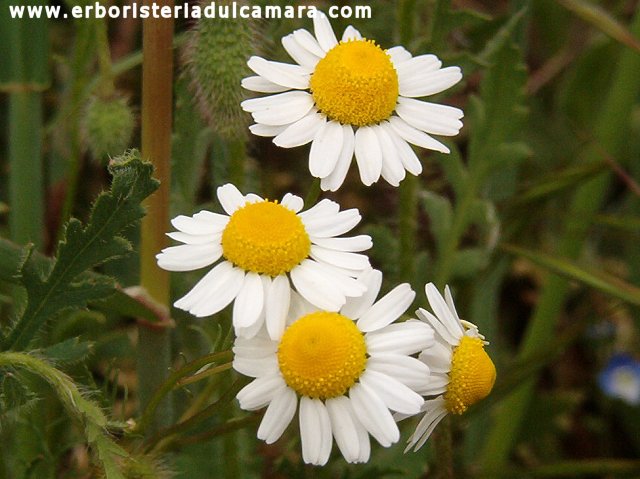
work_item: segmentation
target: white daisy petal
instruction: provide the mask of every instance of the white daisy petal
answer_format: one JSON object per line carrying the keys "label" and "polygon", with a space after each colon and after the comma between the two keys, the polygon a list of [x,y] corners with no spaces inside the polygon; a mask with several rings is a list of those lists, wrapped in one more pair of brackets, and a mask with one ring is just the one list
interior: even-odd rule
{"label": "white daisy petal", "polygon": [[372,247],[372,241],[370,236],[366,235],[358,235],[353,237],[344,237],[335,238],[337,237],[327,238],[314,238],[313,243],[324,248],[337,251],[358,252],[367,250]]}
{"label": "white daisy petal", "polygon": [[443,144],[422,131],[419,130],[411,126],[399,117],[392,116],[389,120],[389,123],[396,133],[402,138],[408,142],[424,148],[444,153],[450,153],[450,150]]}
{"label": "white daisy petal", "polygon": [[384,447],[388,447],[399,440],[399,431],[395,422],[391,414],[380,397],[375,394],[370,388],[359,382],[350,389],[349,394],[356,416],[361,423],[374,438]]}
{"label": "white daisy petal", "polygon": [[315,244],[311,246],[310,256],[317,261],[352,270],[364,270],[370,266],[368,257],[365,255],[356,253],[339,251],[324,248]]}
{"label": "white daisy petal", "polygon": [[235,355],[233,362],[233,368],[237,371],[244,375],[256,378],[262,376],[278,374],[278,363],[274,354],[263,358],[250,358]]}
{"label": "white daisy petal", "polygon": [[320,57],[315,55],[298,43],[293,33],[283,37],[281,41],[283,46],[291,58],[299,64],[309,68],[314,68],[320,59]]}
{"label": "white daisy petal", "polygon": [[264,440],[267,444],[271,444],[279,439],[284,431],[290,423],[296,411],[298,401],[295,392],[286,386],[280,389],[274,396],[269,405],[265,413],[258,430],[257,435],[259,439]]}
{"label": "white daisy petal", "polygon": [[359,212],[355,208],[338,212],[333,217],[329,216],[315,217],[308,219],[302,218],[307,232],[312,239],[316,237],[326,238],[340,235],[349,231],[359,223],[361,219]]}
{"label": "white daisy petal", "polygon": [[229,219],[227,215],[216,213],[206,210],[202,210],[192,216],[194,218],[200,221],[206,222],[212,225],[217,231],[222,232],[228,223]]}
{"label": "white daisy petal", "polygon": [[246,199],[242,193],[232,184],[228,183],[217,188],[217,196],[221,205],[227,214],[231,215],[238,209],[242,207],[246,204]]}
{"label": "white daisy petal", "polygon": [[352,463],[357,462],[360,454],[360,442],[358,432],[358,428],[362,428],[351,409],[349,399],[343,396],[327,399],[325,404],[331,421],[332,430],[337,444],[346,461]]}
{"label": "white daisy petal", "polygon": [[342,125],[343,135],[343,141],[341,151],[333,171],[327,176],[321,179],[321,188],[325,191],[336,191],[343,183],[346,176],[354,154],[355,144],[355,136],[351,125]]}
{"label": "white daisy petal", "polygon": [[359,127],[355,134],[355,155],[361,179],[364,185],[369,186],[377,181],[380,176],[382,168],[382,155],[375,130],[371,127]]}
{"label": "white daisy petal", "polygon": [[457,319],[458,327],[459,331],[464,333],[464,328],[460,322],[460,318],[457,312],[450,289],[447,284],[445,287],[445,300],[454,318]]}
{"label": "white daisy petal", "polygon": [[249,410],[256,410],[265,407],[273,398],[276,393],[285,385],[283,380],[280,375],[271,375],[262,377],[256,379],[239,391],[236,397],[238,400],[242,409]]}
{"label": "white daisy petal", "polygon": [[417,176],[422,172],[422,166],[417,156],[409,144],[397,134],[388,121],[384,121],[380,125],[385,131],[391,139],[396,149],[398,155],[405,169],[410,173]]}
{"label": "white daisy petal", "polygon": [[449,308],[446,302],[433,283],[428,283],[425,287],[425,292],[430,305],[433,311],[438,318],[448,330],[452,336],[460,338],[462,331],[457,315],[455,316]]}
{"label": "white daisy petal", "polygon": [[439,93],[449,88],[459,82],[462,78],[462,73],[459,67],[447,67],[434,71],[427,70],[415,72],[411,75],[405,75],[399,78],[399,94],[405,97],[422,97]]}
{"label": "white daisy petal", "polygon": [[324,465],[328,460],[331,451],[332,439],[331,425],[328,413],[325,407],[320,400],[303,397],[300,400],[300,406],[299,417],[303,459],[305,463],[317,465]]}
{"label": "white daisy petal", "polygon": [[314,109],[313,109],[303,117],[295,122],[289,125],[272,140],[277,146],[285,148],[290,148],[304,145],[313,140],[320,129],[326,121],[326,118]]}
{"label": "white daisy petal", "polygon": [[281,204],[296,213],[300,212],[304,205],[303,199],[296,195],[290,193],[286,193],[282,199]]}
{"label": "white daisy petal", "polygon": [[219,282],[219,278],[225,278],[229,277],[233,269],[233,265],[227,261],[223,261],[213,268],[199,280],[189,293],[174,303],[175,307],[188,311],[202,299],[207,297],[215,285]]}
{"label": "white daisy petal", "polygon": [[447,413],[447,412],[444,406],[444,400],[441,398],[437,398],[426,402],[422,409],[427,411],[417,426],[415,431],[409,439],[405,452],[406,452],[413,448],[415,452],[422,447],[437,425]]}
{"label": "white daisy petal", "polygon": [[345,42],[349,40],[362,40],[362,36],[358,30],[356,29],[351,25],[349,25],[345,30],[341,39],[342,42]]}
{"label": "white daisy petal", "polygon": [[266,293],[266,302],[265,307],[266,318],[265,318],[267,330],[271,338],[275,340],[280,338],[284,330],[288,309],[289,311],[291,290],[289,281],[285,275],[278,275],[271,282],[268,290]]}
{"label": "white daisy petal", "polygon": [[413,127],[428,133],[446,136],[453,136],[458,134],[463,125],[459,119],[463,117],[463,113],[460,109],[448,106],[425,102],[409,98],[399,98],[396,110],[397,114],[404,120]]}
{"label": "white daisy petal", "polygon": [[264,294],[263,283],[259,274],[247,271],[242,287],[238,293],[233,308],[233,323],[235,328],[249,328],[257,321],[264,307]]}
{"label": "white daisy petal", "polygon": [[370,309],[378,295],[382,282],[382,274],[379,270],[369,269],[360,275],[358,279],[366,286],[367,290],[362,296],[353,298],[348,298],[346,303],[341,310],[341,314],[356,320],[360,318],[364,313]]}
{"label": "white daisy petal", "polygon": [[304,260],[308,262],[307,266],[315,271],[336,287],[337,287],[343,296],[352,297],[361,295],[365,292],[366,288],[362,283],[353,277],[357,273],[325,263],[314,261]]}
{"label": "white daisy petal", "polygon": [[247,65],[257,74],[273,83],[295,89],[306,89],[309,85],[309,74],[311,70],[298,65],[293,65],[277,62],[269,61],[257,56],[253,56],[248,60]]}
{"label": "white daisy petal", "polygon": [[425,349],[433,342],[433,331],[429,326],[422,322],[417,320],[410,320],[405,322],[393,324],[388,326],[382,330],[369,333],[365,336],[367,345],[367,350],[370,355],[389,353],[412,354]]}
{"label": "white daisy petal", "polygon": [[422,397],[404,384],[390,376],[376,371],[367,370],[359,379],[362,384],[367,386],[379,396],[389,409],[405,414],[418,414],[424,401]]}
{"label": "white daisy petal", "polygon": [[344,137],[341,125],[335,121],[329,121],[321,125],[317,132],[311,146],[309,157],[309,170],[312,175],[319,178],[323,178],[329,175],[333,170],[339,158],[342,148],[343,137]]}
{"label": "white daisy petal", "polygon": [[407,79],[415,78],[415,76],[426,72],[438,70],[442,65],[442,64],[438,57],[432,54],[426,54],[413,57],[396,65],[396,69],[400,83],[400,78]]}
{"label": "white daisy petal", "polygon": [[387,128],[380,125],[375,127],[378,140],[382,155],[382,162],[381,175],[387,182],[393,186],[399,186],[400,182],[405,178],[405,169],[402,163],[402,161],[390,136],[387,132]]}
{"label": "white daisy petal", "polygon": [[245,273],[242,269],[234,267],[225,275],[220,275],[212,280],[210,290],[202,295],[201,299],[189,309],[190,313],[197,317],[203,317],[212,315],[222,310],[230,303],[231,303],[241,289],[244,282]]}
{"label": "white daisy petal", "polygon": [[172,225],[181,232],[193,235],[214,235],[219,233],[218,226],[201,218],[197,218],[181,215],[179,215],[171,220]]}
{"label": "white daisy petal", "polygon": [[179,241],[185,244],[195,245],[209,243],[219,241],[221,235],[219,234],[214,236],[212,235],[194,235],[178,231],[176,232],[170,232],[165,234],[173,240]]}
{"label": "white daisy petal", "polygon": [[273,341],[269,338],[265,336],[256,336],[251,338],[237,338],[233,347],[233,352],[235,357],[244,357],[252,359],[257,359],[264,358],[275,353],[278,348],[277,342]]}
{"label": "white daisy petal", "polygon": [[429,378],[428,384],[424,388],[422,392],[424,394],[427,396],[434,396],[440,394],[444,394],[447,390],[449,383],[449,378],[448,374],[441,374],[432,372]]}
{"label": "white daisy petal", "polygon": [[288,87],[276,84],[260,76],[251,76],[242,79],[241,86],[246,89],[251,91],[263,93],[278,93],[286,91],[289,89]]}
{"label": "white daisy petal", "polygon": [[304,29],[294,30],[293,35],[295,39],[300,45],[311,53],[319,58],[323,58],[326,52],[322,48],[316,39],[311,33]]}
{"label": "white daisy petal", "polygon": [[457,341],[452,344],[447,342],[446,344],[437,339],[433,345],[421,352],[417,359],[428,365],[432,373],[442,373],[444,374],[449,372],[451,367],[452,353],[451,347],[457,345]]}
{"label": "white daisy petal", "polygon": [[462,334],[458,335],[452,333],[442,320],[420,307],[416,312],[416,316],[423,321],[429,324],[437,333],[441,337],[448,343],[453,346],[457,345],[459,341]]}
{"label": "white daisy petal", "polygon": [[412,57],[411,53],[407,51],[404,47],[400,46],[396,46],[386,50],[386,52],[390,57],[395,67],[401,63],[411,59]]}
{"label": "white daisy petal", "polygon": [[280,134],[287,129],[288,125],[265,125],[257,123],[250,126],[249,125],[249,129],[254,135],[264,137],[272,137],[276,136]]}
{"label": "white daisy petal", "polygon": [[305,260],[297,267],[290,272],[291,280],[299,294],[312,304],[319,308],[329,311],[338,311],[345,301],[345,295],[318,270],[317,263],[309,260]]}
{"label": "white daisy petal", "polygon": [[409,356],[392,353],[387,354],[377,354],[370,357],[367,362],[367,369],[391,376],[420,394],[424,394],[423,391],[428,385],[430,372],[429,366],[418,359]]}
{"label": "white daisy petal", "polygon": [[169,271],[192,271],[212,264],[218,260],[222,254],[222,246],[218,243],[208,243],[204,244],[186,244],[164,248],[161,253],[156,255],[158,266],[163,269]]}
{"label": "white daisy petal", "polygon": [[261,123],[269,125],[288,125],[297,121],[304,117],[314,106],[314,102],[312,97],[309,93],[300,91],[290,91],[269,97],[267,98],[280,97],[278,102],[273,105],[251,113],[256,123]]}
{"label": "white daisy petal", "polygon": [[323,217],[331,216],[338,213],[340,206],[335,202],[326,198],[325,198],[307,210],[300,213],[299,216],[304,222],[315,219]]}
{"label": "white daisy petal", "polygon": [[358,319],[358,327],[364,332],[369,332],[378,330],[387,326],[399,318],[407,309],[413,301],[416,295],[407,282],[397,286],[378,301]]}
{"label": "white daisy petal", "polygon": [[316,11],[313,19],[315,36],[319,44],[326,53],[339,43],[337,40],[331,25],[328,19],[324,13],[320,11]]}

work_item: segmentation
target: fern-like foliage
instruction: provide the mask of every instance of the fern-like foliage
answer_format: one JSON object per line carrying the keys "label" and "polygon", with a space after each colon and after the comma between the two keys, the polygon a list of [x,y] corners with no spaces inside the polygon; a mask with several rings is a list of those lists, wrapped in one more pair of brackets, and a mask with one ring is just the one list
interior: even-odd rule
{"label": "fern-like foliage", "polygon": [[44,268],[42,263],[31,259],[31,247],[25,247],[27,255],[21,270],[21,281],[27,292],[27,304],[24,311],[3,339],[1,350],[23,350],[27,348],[47,322],[65,310],[85,307],[87,302],[105,298],[114,292],[114,281],[107,277],[79,277],[82,273],[110,260],[127,254],[131,249],[129,242],[119,235],[140,219],[144,213],[141,202],[158,188],[158,183],[152,176],[152,165],[141,160],[138,152],[133,150],[113,160],[109,167],[113,180],[111,190],[100,195],[94,203],[88,224],[84,226],[78,219],[72,219],[67,223],[64,236],[58,245],[56,259],[52,265]]}

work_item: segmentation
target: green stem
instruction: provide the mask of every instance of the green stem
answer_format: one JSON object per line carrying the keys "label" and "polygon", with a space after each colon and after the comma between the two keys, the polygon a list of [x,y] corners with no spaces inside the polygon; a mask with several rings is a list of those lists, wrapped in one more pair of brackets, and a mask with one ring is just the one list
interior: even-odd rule
{"label": "green stem", "polygon": [[42,159],[42,93],[34,91],[23,91],[10,94],[9,100],[9,158],[11,174],[10,179],[10,230],[13,241],[21,244],[34,243],[39,250],[43,245],[44,205]]}
{"label": "green stem", "polygon": [[398,221],[399,235],[399,278],[403,281],[413,284],[415,276],[415,265],[416,243],[418,203],[419,178],[412,175],[408,175],[399,186],[399,209],[398,213],[399,217]]}
{"label": "green stem", "polygon": [[319,197],[321,192],[321,188],[320,186],[321,182],[319,178],[314,178],[305,197],[304,202],[305,207],[308,208],[312,207],[317,201]]}
{"label": "green stem", "polygon": [[158,452],[170,447],[174,442],[180,438],[179,434],[184,432],[200,424],[207,419],[218,413],[222,408],[230,403],[235,397],[238,392],[247,384],[246,380],[241,379],[235,381],[230,388],[221,395],[220,398],[196,414],[181,422],[176,424],[165,430],[160,431],[158,435],[150,441],[151,446],[148,449]]}
{"label": "green stem", "polygon": [[245,182],[246,145],[246,141],[243,139],[232,139],[227,142],[229,153],[229,179],[238,189],[242,190]]}
{"label": "green stem", "polygon": [[477,189],[483,174],[481,166],[476,166],[474,170],[469,172],[469,178],[462,197],[455,204],[451,228],[447,234],[447,240],[443,242],[443,249],[439,252],[434,274],[434,282],[439,288],[443,288],[450,279],[455,259],[461,239],[467,229],[468,225],[469,212],[477,195]]}
{"label": "green stem", "polygon": [[[590,163],[602,160],[602,149],[613,155],[626,140],[632,109],[640,92],[640,84],[636,81],[640,74],[640,55],[628,50],[623,52],[594,130],[595,141],[598,145],[588,150],[583,161]],[[482,458],[482,463],[485,473],[489,475],[504,468],[511,450],[517,439],[520,427],[534,392],[535,380],[526,382],[502,403],[493,429],[488,433]],[[560,258],[575,259],[583,249],[588,230],[604,199],[609,184],[610,174],[604,173],[586,182],[577,190],[569,207],[568,220],[556,253]],[[544,286],[519,353],[520,357],[525,357],[553,338],[558,315],[562,311],[568,289],[567,279],[552,275]],[[635,17],[631,30],[636,35],[640,35],[640,12]]]}
{"label": "green stem", "polygon": [[[140,254],[141,267],[140,278],[141,285],[158,304],[168,305],[170,301],[170,287],[169,274],[157,266],[155,256],[167,243],[165,232],[169,229],[170,165],[172,121],[173,59],[173,35],[174,25],[172,19],[152,18],[143,21],[143,51],[144,57],[142,77],[142,156],[154,164],[156,177],[161,181],[161,187],[146,201],[147,215],[142,222]],[[171,365],[170,329],[166,327],[150,327],[142,321],[139,325],[139,338],[137,367],[139,383],[140,404],[143,410],[149,403],[154,393],[165,380]],[[149,423],[146,433],[150,434],[159,428],[172,423],[173,410],[171,394],[167,394],[157,406],[157,414]],[[164,4],[173,7],[173,0],[167,0]],[[151,7],[152,0],[145,0],[144,5]]]}
{"label": "green stem", "polygon": [[175,446],[180,446],[192,444],[199,444],[212,438],[224,435],[255,424],[260,421],[260,416],[254,415],[230,420],[208,431],[184,438],[176,441]]}
{"label": "green stem", "polygon": [[158,407],[162,401],[175,387],[183,378],[212,363],[228,361],[231,359],[232,355],[231,351],[223,351],[201,357],[185,365],[178,370],[173,372],[166,380],[156,391],[149,401],[137,425],[133,432],[135,434],[141,434],[146,432],[147,428],[152,422]]}

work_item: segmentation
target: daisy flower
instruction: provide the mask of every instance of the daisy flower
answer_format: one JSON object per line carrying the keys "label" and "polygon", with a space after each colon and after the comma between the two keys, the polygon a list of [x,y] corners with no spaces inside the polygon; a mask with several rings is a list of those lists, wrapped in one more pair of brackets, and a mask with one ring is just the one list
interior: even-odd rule
{"label": "daisy flower", "polygon": [[292,287],[310,303],[329,311],[338,311],[345,303],[347,297],[361,297],[367,287],[355,278],[370,267],[367,256],[357,253],[371,248],[372,244],[369,236],[338,237],[356,226],[361,218],[357,209],[340,210],[338,203],[325,199],[303,212],[303,201],[300,197],[287,193],[280,202],[266,200],[254,194],[243,195],[232,183],[217,188],[217,196],[226,214],[201,211],[191,216],[177,216],[171,223],[178,231],[167,234],[171,238],[185,244],[164,248],[156,257],[159,267],[171,271],[189,271],[216,264],[188,293],[173,305],[198,317],[213,315],[235,300],[233,308],[233,322],[237,335],[249,337],[255,334],[264,322],[271,338],[278,338],[284,329]]}
{"label": "daisy flower", "polygon": [[486,342],[476,326],[469,322],[460,319],[456,311],[449,288],[445,287],[445,298],[443,298],[434,285],[430,283],[425,286],[426,295],[434,314],[420,308],[416,313],[419,319],[430,325],[435,332],[435,344],[421,353],[419,359],[429,366],[430,374],[429,396],[437,396],[425,401],[421,411],[425,413],[415,431],[409,439],[407,449],[417,450],[423,446],[437,425],[448,413],[461,414],[471,405],[486,397],[490,392],[495,382],[496,370],[492,361],[484,349]]}
{"label": "daisy flower", "polygon": [[423,402],[420,392],[428,385],[429,369],[424,363],[410,356],[433,343],[433,331],[424,323],[415,319],[393,324],[408,308],[415,296],[408,284],[401,284],[375,303],[383,276],[378,270],[369,270],[360,277],[367,286],[367,292],[359,298],[350,298],[339,312],[320,311],[295,294],[286,328],[280,337],[272,339],[263,333],[250,339],[238,338],[234,346],[233,369],[254,379],[236,395],[242,409],[255,410],[267,407],[257,433],[258,438],[270,444],[279,439],[298,411],[303,460],[309,464],[324,465],[329,457],[334,439],[347,462],[366,462],[370,454],[369,433],[385,448],[399,440],[399,431],[391,411],[412,414],[418,413]]}
{"label": "daisy flower", "polygon": [[456,66],[443,68],[440,60],[432,54],[413,57],[404,47],[398,46],[384,50],[373,41],[365,38],[352,26],[347,27],[339,43],[326,16],[320,11],[313,18],[315,36],[302,28],[282,38],[284,48],[297,64],[274,62],[255,56],[249,58],[248,65],[257,75],[245,78],[241,83],[245,89],[273,95],[243,101],[242,108],[253,115],[255,123],[249,129],[258,136],[274,137],[273,142],[280,147],[289,148],[312,142],[309,157],[309,168],[312,175],[321,179],[321,189],[335,191],[342,185],[354,154],[362,182],[368,186],[376,182],[381,176],[393,186],[398,186],[407,171],[414,175],[421,174],[422,166],[409,143],[448,154],[450,149],[430,135],[455,136],[462,126],[463,112],[457,108],[423,101],[416,99],[439,93],[458,83],[462,77],[460,68]]}

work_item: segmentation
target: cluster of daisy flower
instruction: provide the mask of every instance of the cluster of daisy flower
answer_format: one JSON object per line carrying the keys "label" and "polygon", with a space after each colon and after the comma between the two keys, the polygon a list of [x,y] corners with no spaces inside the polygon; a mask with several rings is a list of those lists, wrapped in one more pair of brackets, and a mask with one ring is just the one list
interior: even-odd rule
{"label": "cluster of daisy flower", "polygon": [[[487,344],[474,325],[459,318],[447,286],[443,297],[432,283],[424,287],[432,312],[418,308],[415,318],[401,320],[417,295],[408,284],[400,284],[379,299],[383,273],[372,268],[365,253],[373,245],[368,235],[345,236],[362,220],[357,209],[342,210],[339,204],[326,198],[305,210],[302,198],[289,193],[279,201],[271,201],[254,194],[244,194],[229,183],[217,189],[217,197],[226,215],[205,211],[171,220],[177,231],[167,234],[182,245],[168,247],[156,256],[160,267],[174,272],[212,267],[189,292],[174,305],[198,317],[211,316],[233,303],[232,319],[235,336],[233,368],[254,379],[236,395],[242,409],[252,411],[266,408],[256,436],[270,444],[279,439],[298,412],[303,461],[321,466],[328,461],[334,440],[347,462],[366,462],[370,455],[370,436],[385,448],[399,441],[398,420],[423,414],[408,442],[407,449],[419,449],[446,413],[460,414],[491,391],[495,378],[495,367],[483,347]],[[334,191],[342,185],[354,154],[363,184],[367,186],[381,177],[396,187],[408,171],[415,176],[421,172],[420,163],[410,144],[448,153],[448,148],[430,135],[455,135],[461,127],[462,110],[415,99],[443,91],[462,79],[459,67],[443,68],[435,55],[413,56],[400,46],[385,51],[349,26],[339,42],[325,16],[314,17],[315,36],[303,29],[282,38],[282,45],[297,64],[283,64],[252,56],[247,65],[257,74],[243,80],[244,88],[273,95],[247,100],[241,106],[254,117],[253,134],[272,137],[277,146],[292,147],[312,142],[309,159],[310,173],[321,180],[321,189]]]}

